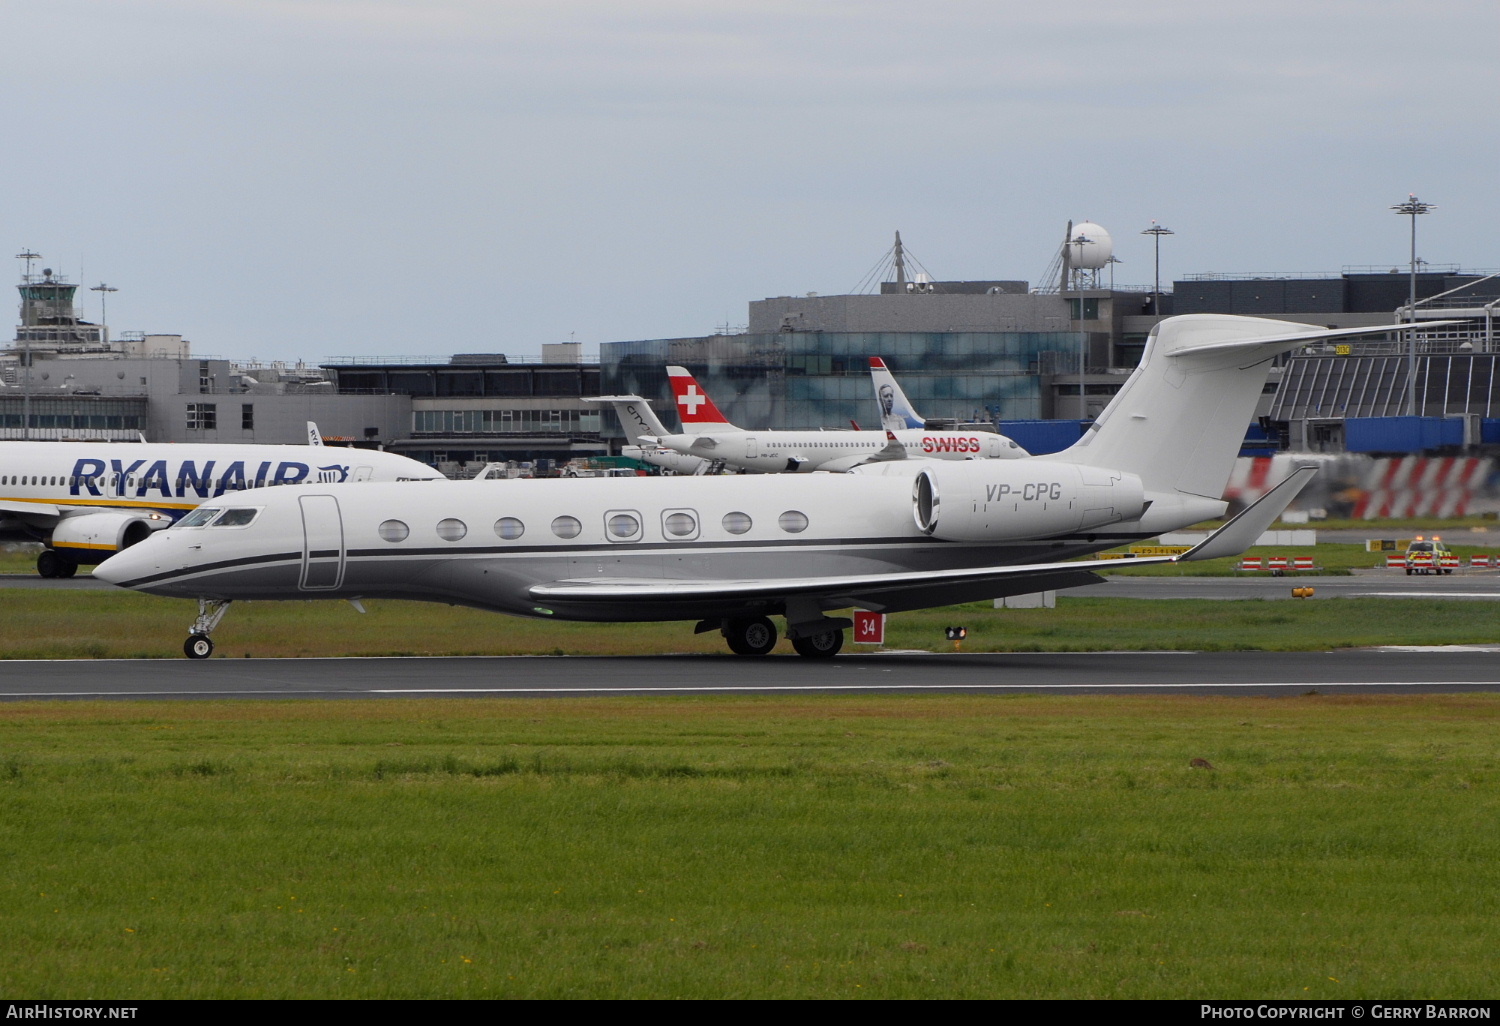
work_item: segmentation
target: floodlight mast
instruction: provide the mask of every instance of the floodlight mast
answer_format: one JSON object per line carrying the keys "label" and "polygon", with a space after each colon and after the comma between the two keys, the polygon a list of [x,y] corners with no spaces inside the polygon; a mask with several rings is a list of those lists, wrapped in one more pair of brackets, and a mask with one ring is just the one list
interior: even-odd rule
{"label": "floodlight mast", "polygon": [[1409,194],[1407,201],[1390,207],[1392,211],[1411,218],[1410,241],[1410,276],[1409,301],[1407,309],[1409,322],[1407,356],[1407,399],[1406,408],[1408,416],[1417,416],[1416,389],[1416,317],[1415,313],[1417,264],[1416,249],[1416,217],[1436,208],[1436,205],[1420,201],[1415,194]]}
{"label": "floodlight mast", "polygon": [[1174,235],[1173,230],[1160,225],[1153,219],[1150,227],[1139,233],[1153,236],[1155,255],[1155,282],[1152,297],[1152,314],[1160,317],[1160,240],[1163,235]]}
{"label": "floodlight mast", "polygon": [[113,287],[102,282],[89,290],[101,293],[101,341],[107,345],[108,341],[107,294],[119,291],[118,287]]}

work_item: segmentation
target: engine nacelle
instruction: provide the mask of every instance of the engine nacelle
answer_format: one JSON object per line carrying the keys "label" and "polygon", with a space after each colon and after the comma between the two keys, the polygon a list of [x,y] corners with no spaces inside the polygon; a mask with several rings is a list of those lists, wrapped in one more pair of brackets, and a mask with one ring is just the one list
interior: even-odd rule
{"label": "engine nacelle", "polygon": [[1144,509],[1143,483],[1136,475],[1075,464],[1032,459],[1011,461],[985,460],[956,463],[933,463],[916,474],[913,492],[914,516],[918,529],[939,539],[951,541],[996,541],[1045,537],[1073,533],[1139,517]]}
{"label": "engine nacelle", "polygon": [[50,541],[54,548],[68,553],[81,563],[90,564],[101,562],[118,551],[133,545],[147,537],[154,531],[170,526],[172,521],[163,514],[107,511],[64,517],[53,529]]}

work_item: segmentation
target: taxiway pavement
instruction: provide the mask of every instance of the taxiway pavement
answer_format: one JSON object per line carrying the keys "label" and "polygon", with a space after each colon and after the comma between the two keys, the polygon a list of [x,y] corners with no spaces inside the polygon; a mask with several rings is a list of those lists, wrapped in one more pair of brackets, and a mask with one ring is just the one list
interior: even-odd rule
{"label": "taxiway pavement", "polygon": [[53,699],[249,699],[455,697],[845,693],[990,693],[1259,695],[1500,692],[1500,650],[1476,648],[1362,650],[1321,653],[1136,653],[978,654],[854,653],[823,661],[790,656],[532,657],[282,659],[0,661],[0,700]]}

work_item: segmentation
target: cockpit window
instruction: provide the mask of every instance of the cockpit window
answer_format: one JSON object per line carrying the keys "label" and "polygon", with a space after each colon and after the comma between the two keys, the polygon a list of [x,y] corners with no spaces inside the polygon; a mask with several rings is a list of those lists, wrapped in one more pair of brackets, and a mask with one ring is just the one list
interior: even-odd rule
{"label": "cockpit window", "polygon": [[259,511],[253,508],[243,508],[239,509],[228,509],[210,525],[216,527],[242,527],[251,523]]}
{"label": "cockpit window", "polygon": [[189,513],[180,520],[176,526],[181,527],[200,527],[205,525],[222,511],[217,508],[198,508]]}

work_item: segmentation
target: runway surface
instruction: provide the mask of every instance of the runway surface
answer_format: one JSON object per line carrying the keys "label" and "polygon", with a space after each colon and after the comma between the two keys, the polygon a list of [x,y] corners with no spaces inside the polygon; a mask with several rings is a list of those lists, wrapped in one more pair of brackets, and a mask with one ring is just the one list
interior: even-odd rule
{"label": "runway surface", "polygon": [[753,659],[726,656],[286,659],[0,661],[0,700],[43,699],[365,698],[554,696],[558,698],[620,694],[691,695],[838,693],[990,693],[1259,695],[1500,692],[1500,649],[1367,650],[1318,653],[851,654],[825,661],[782,656]]}

